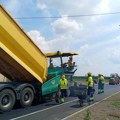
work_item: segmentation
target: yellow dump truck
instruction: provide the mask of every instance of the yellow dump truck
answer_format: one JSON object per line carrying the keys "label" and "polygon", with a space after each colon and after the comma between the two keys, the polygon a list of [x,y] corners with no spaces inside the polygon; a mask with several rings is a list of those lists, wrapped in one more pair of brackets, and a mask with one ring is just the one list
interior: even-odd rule
{"label": "yellow dump truck", "polygon": [[[78,54],[74,53],[64,53],[60,52],[50,53],[44,54],[36,45],[31,39],[16,22],[6,11],[2,6],[1,4],[0,6],[0,73],[12,81],[10,82],[1,82],[0,85],[0,111],[3,112],[8,111],[12,109],[16,101],[19,101],[22,107],[26,107],[31,105],[34,99],[41,99],[46,97],[47,96],[51,96],[57,92],[58,90],[58,84],[62,73],[70,76],[72,76],[76,70],[74,67],[69,69],[69,67],[64,67],[62,66],[63,62],[62,58],[65,57],[73,56]],[[60,66],[51,67],[53,68],[48,67],[48,59],[56,58],[60,57]]]}

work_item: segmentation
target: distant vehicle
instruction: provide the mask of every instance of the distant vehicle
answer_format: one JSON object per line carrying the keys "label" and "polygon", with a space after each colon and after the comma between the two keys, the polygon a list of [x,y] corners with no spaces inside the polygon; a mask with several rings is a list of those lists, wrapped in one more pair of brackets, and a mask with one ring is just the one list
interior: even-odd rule
{"label": "distant vehicle", "polygon": [[109,85],[116,85],[120,83],[120,79],[118,74],[116,73],[112,73],[110,76]]}

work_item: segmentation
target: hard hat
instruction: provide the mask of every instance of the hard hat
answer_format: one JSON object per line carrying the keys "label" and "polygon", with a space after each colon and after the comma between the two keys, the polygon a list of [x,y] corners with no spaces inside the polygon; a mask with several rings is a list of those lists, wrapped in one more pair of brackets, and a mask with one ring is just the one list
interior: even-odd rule
{"label": "hard hat", "polygon": [[92,72],[88,72],[88,75],[92,75]]}
{"label": "hard hat", "polygon": [[62,79],[65,79],[65,75],[62,75]]}

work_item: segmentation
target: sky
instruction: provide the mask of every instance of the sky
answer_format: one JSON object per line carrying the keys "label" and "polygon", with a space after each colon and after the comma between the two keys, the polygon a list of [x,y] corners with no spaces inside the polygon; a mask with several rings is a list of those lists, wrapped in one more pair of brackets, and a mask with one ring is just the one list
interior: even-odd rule
{"label": "sky", "polygon": [[108,15],[91,16],[77,17],[63,17],[66,16],[83,15],[98,14],[105,13],[120,12],[120,0],[0,0],[0,2],[11,15],[13,18],[36,17],[50,17],[63,16],[59,18],[50,18],[28,19],[15,19],[17,22],[23,29],[32,39],[36,44],[44,53],[49,52],[57,51],[70,52],[76,52],[80,55],[74,57],[74,61],[76,62],[78,70],[76,71],[75,75],[84,75],[89,71],[93,73],[93,75],[97,75],[100,73],[108,76],[112,73],[118,73],[120,76],[120,18],[120,14]]}

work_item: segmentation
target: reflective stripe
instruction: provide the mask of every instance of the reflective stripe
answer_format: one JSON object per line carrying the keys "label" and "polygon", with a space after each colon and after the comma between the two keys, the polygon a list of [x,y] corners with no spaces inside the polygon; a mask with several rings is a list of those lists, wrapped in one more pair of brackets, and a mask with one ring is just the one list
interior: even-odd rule
{"label": "reflective stripe", "polygon": [[61,103],[64,103],[65,100],[63,99],[65,98],[61,98]]}
{"label": "reflective stripe", "polygon": [[94,97],[90,97],[90,100],[94,100]]}

